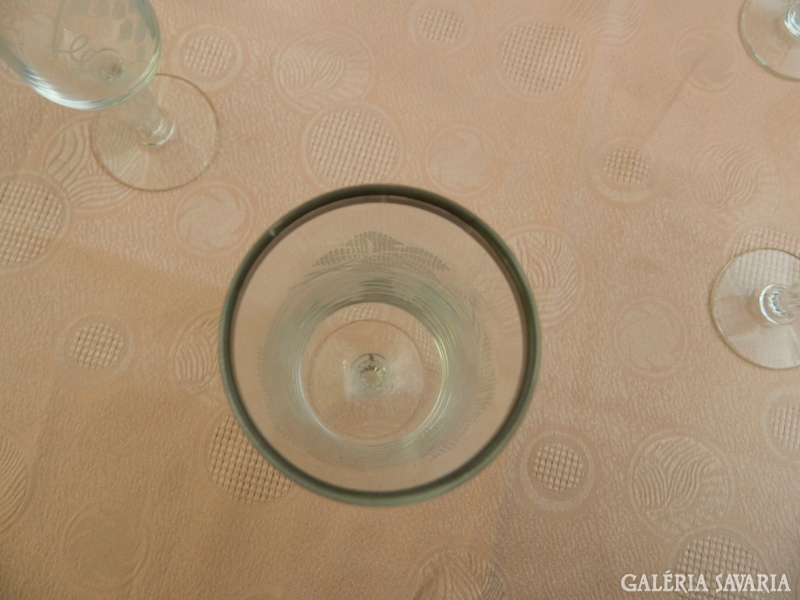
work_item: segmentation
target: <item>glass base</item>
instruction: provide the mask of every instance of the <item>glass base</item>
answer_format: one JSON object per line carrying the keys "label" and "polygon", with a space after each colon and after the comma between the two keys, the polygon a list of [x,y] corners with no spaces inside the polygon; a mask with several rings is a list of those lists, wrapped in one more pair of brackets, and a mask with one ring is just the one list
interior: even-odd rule
{"label": "glass base", "polygon": [[442,383],[442,367],[437,355],[435,342],[422,324],[405,311],[386,304],[376,303],[357,303],[335,312],[316,329],[303,352],[303,388],[309,405],[322,427],[341,439],[364,444],[385,443],[400,439],[415,430],[432,411]]}
{"label": "glass base", "polygon": [[97,160],[111,176],[124,184],[137,189],[149,191],[161,191],[176,188],[187,184],[198,177],[209,165],[216,151],[218,142],[218,126],[216,113],[211,102],[203,92],[193,84],[181,78],[164,74],[155,76],[147,87],[155,97],[160,109],[174,124],[174,132],[164,143],[155,146],[143,143],[135,129],[115,116],[113,110],[102,111],[95,121],[92,133],[92,145]]}
{"label": "glass base", "polygon": [[781,250],[766,249],[748,252],[732,259],[719,275],[712,291],[711,303],[714,320],[724,340],[741,357],[759,366],[776,369],[790,368],[800,365],[800,319],[781,325],[770,321],[761,310],[761,294],[771,284],[789,284],[800,280],[800,258]]}
{"label": "glass base", "polygon": [[740,18],[740,26],[742,38],[747,49],[757,62],[775,75],[794,80],[800,80],[800,7],[795,11],[796,2],[792,0],[747,0],[743,6]]}

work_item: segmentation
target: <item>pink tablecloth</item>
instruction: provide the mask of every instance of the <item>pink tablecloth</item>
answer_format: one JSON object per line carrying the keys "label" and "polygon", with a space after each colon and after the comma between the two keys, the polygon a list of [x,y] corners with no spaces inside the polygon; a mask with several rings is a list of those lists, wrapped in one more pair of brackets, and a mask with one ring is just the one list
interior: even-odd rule
{"label": "pink tablecloth", "polygon": [[[220,149],[208,171],[188,186],[166,193],[135,192],[111,180],[95,163],[87,140],[91,116],[47,102],[0,65],[0,597],[7,600],[78,599],[603,599],[626,597],[623,576],[643,590],[642,573],[663,587],[665,573],[704,576],[710,591],[686,593],[697,598],[767,597],[767,593],[716,592],[716,574],[762,574],[787,579],[779,598],[800,598],[800,370],[772,371],[750,365],[729,350],[714,327],[708,302],[713,280],[731,256],[756,247],[777,247],[800,255],[800,84],[772,77],[748,56],[737,33],[739,2],[572,0],[542,2],[459,0],[157,3],[165,46],[161,71],[187,77],[207,92],[219,113]],[[236,266],[257,237],[284,212],[329,189],[362,182],[393,182],[431,189],[475,211],[510,243],[531,281],[543,323],[543,361],[532,405],[516,436],[496,461],[471,481],[432,501],[391,509],[361,508],[326,500],[286,480],[251,448],[227,406],[217,368],[216,336],[222,301]]]}

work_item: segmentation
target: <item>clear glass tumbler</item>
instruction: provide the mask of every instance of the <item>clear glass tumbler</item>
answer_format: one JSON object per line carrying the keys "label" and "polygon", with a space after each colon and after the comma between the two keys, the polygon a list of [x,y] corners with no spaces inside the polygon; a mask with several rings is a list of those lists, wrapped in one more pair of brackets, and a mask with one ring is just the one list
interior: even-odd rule
{"label": "clear glass tumbler", "polygon": [[407,187],[376,185],[334,191],[302,205],[274,224],[250,251],[233,280],[223,311],[220,330],[220,359],[224,383],[234,413],[256,448],[274,465],[293,480],[327,497],[362,504],[398,504],[432,497],[468,479],[495,457],[521,422],[533,390],[540,353],[540,335],[534,302],[525,276],[508,248],[486,224],[463,208],[434,194]]}

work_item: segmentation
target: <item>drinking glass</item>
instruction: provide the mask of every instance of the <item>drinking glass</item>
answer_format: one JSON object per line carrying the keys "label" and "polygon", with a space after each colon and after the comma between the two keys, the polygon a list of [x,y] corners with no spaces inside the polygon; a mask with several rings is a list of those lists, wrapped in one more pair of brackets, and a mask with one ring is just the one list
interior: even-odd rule
{"label": "drinking glass", "polygon": [[467,210],[430,192],[400,186],[374,185],[334,191],[302,205],[275,223],[248,253],[234,278],[224,306],[220,330],[220,360],[223,379],[234,414],[256,448],[288,477],[312,490],[335,499],[369,505],[401,504],[434,496],[468,479],[496,456],[522,420],[534,386],[540,352],[540,333],[534,304],[526,278],[508,248],[492,230]]}
{"label": "drinking glass", "polygon": [[715,322],[724,339],[735,352],[752,363],[769,368],[780,369],[800,366],[800,259],[792,254],[775,249],[761,249],[748,252],[733,258],[721,272],[712,290],[712,310]]}
{"label": "drinking glass", "polygon": [[[800,259],[793,255],[776,249],[762,249],[745,253],[732,259],[722,271],[713,287],[711,303],[715,323],[723,338],[736,353],[752,363],[769,368],[781,369],[800,366]],[[800,0],[746,0],[740,13],[740,30],[746,48],[759,64],[774,74],[789,79],[800,80]]]}
{"label": "drinking glass", "polygon": [[217,148],[217,118],[211,101],[195,86],[182,78],[155,74],[162,51],[159,25],[149,0],[0,0],[0,56],[38,93],[50,100],[71,108],[101,111],[92,128],[92,148],[99,162],[111,175],[126,185],[142,190],[164,190],[181,186],[196,178],[209,164]]}
{"label": "drinking glass", "polygon": [[740,29],[745,46],[758,63],[776,75],[790,79],[800,79],[800,2],[793,0],[747,0],[743,6],[740,17]]}

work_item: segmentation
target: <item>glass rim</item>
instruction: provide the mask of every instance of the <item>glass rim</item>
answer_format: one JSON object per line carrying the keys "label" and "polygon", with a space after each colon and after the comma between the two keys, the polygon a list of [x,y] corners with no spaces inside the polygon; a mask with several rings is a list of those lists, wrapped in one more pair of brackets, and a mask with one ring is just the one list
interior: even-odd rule
{"label": "glass rim", "polygon": [[[372,506],[391,506],[426,500],[447,491],[468,480],[489,464],[508,443],[521,423],[530,403],[540,364],[541,342],[539,319],[529,284],[520,265],[506,244],[488,225],[467,209],[433,192],[396,184],[370,184],[339,189],[322,194],[293,209],[280,218],[258,239],[245,256],[234,275],[224,302],[219,327],[219,361],[223,384],[232,412],[250,441],[264,458],[292,481],[323,496],[348,503]],[[368,491],[338,486],[310,475],[280,454],[262,434],[249,415],[238,389],[232,363],[231,346],[234,323],[240,298],[254,270],[268,253],[271,245],[307,220],[343,206],[375,202],[381,202],[405,203],[434,213],[453,222],[482,245],[497,263],[515,295],[522,322],[524,335],[522,375],[515,398],[505,418],[489,440],[464,463],[454,470],[422,485],[390,491]]]}

